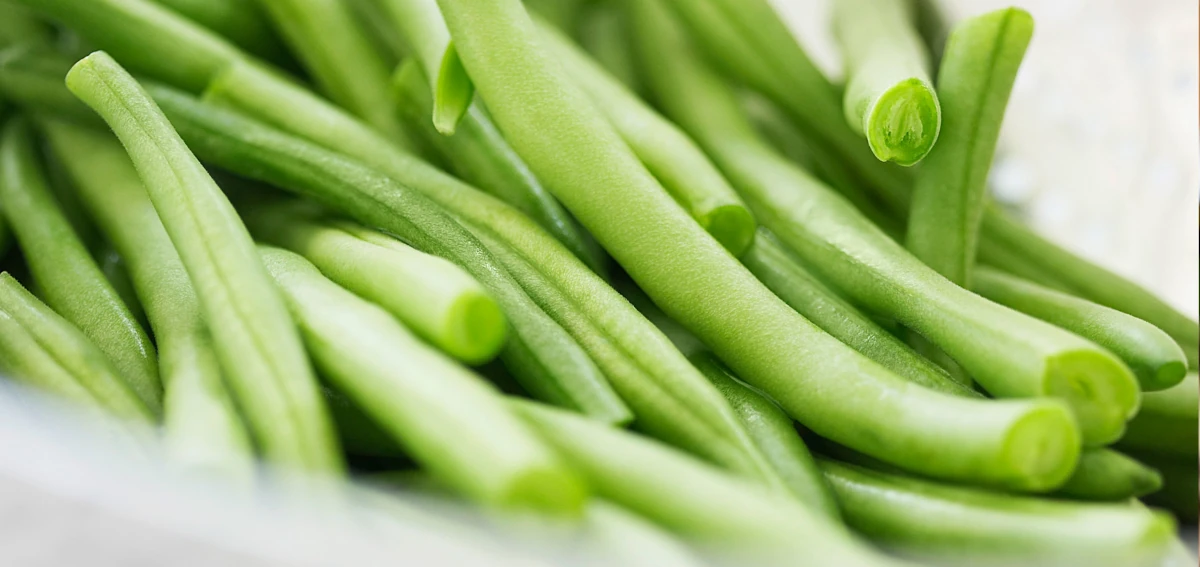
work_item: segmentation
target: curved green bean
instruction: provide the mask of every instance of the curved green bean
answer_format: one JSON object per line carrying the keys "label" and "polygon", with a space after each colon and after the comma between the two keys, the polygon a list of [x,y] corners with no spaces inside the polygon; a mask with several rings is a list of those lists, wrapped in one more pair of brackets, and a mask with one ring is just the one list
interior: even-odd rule
{"label": "curved green bean", "polygon": [[155,415],[162,414],[162,386],[159,379],[155,349],[145,332],[96,264],[52,196],[35,153],[32,128],[27,121],[19,119],[9,123],[4,129],[0,149],[0,197],[8,220],[42,296],[51,307],[76,326],[110,359],[120,375]]}
{"label": "curved green bean", "polygon": [[1121,501],[1155,492],[1161,488],[1163,483],[1162,477],[1157,471],[1127,455],[1108,449],[1101,448],[1084,451],[1073,475],[1065,484],[1055,491],[1055,495],[1084,500]]}
{"label": "curved green bean", "polygon": [[1200,450],[1200,381],[1193,371],[1182,382],[1166,390],[1146,393],[1143,398],[1142,408],[1130,423],[1126,435],[1117,443],[1119,448],[1142,454],[1158,454],[1178,456],[1196,461]]}
{"label": "curved green bean", "polygon": [[266,274],[249,235],[227,199],[143,88],[105,52],[97,52],[78,62],[67,76],[67,86],[111,125],[132,158],[150,198],[191,279],[213,337],[222,368],[262,450],[273,461],[318,472],[339,473],[343,468],[334,433],[297,333],[280,298]]}

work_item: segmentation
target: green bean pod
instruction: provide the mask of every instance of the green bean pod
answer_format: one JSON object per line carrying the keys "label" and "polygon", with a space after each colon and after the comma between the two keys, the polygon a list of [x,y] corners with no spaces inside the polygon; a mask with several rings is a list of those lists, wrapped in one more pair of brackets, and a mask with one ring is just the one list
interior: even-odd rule
{"label": "green bean pod", "polygon": [[67,76],[67,86],[111,125],[127,150],[198,295],[224,372],[263,452],[272,461],[316,472],[340,473],[344,467],[328,415],[295,328],[278,293],[265,272],[248,233],[230,203],[143,88],[105,52],[98,52],[78,62]]}
{"label": "green bean pod", "polygon": [[932,151],[917,176],[909,217],[906,246],[915,256],[953,282],[970,289],[984,207],[987,196],[986,182],[999,137],[1001,124],[1016,75],[1033,32],[1033,18],[1026,12],[1016,8],[1008,8],[968,19],[956,26],[948,41],[938,77],[938,94],[943,108],[944,128],[941,141]]}
{"label": "green bean pod", "polygon": [[1200,380],[1193,371],[1182,382],[1166,390],[1144,394],[1141,410],[1129,424],[1126,434],[1118,443],[1119,448],[1142,454],[1156,454],[1171,455],[1197,461],[1200,442]]}
{"label": "green bean pod", "polygon": [[1179,383],[1187,373],[1187,361],[1181,348],[1169,335],[1148,323],[1119,311],[981,266],[975,273],[973,290],[986,298],[1060,327],[1092,341],[1119,356],[1134,372],[1143,391],[1163,390]]}
{"label": "green bean pod", "polygon": [[119,419],[151,424],[156,417],[119,374],[105,354],[75,326],[30,293],[8,273],[0,273],[0,353],[0,364],[14,377],[77,403],[101,408]]}
{"label": "green bean pod", "polygon": [[10,224],[41,294],[49,305],[88,336],[111,361],[121,376],[155,415],[162,414],[162,386],[159,379],[155,349],[132,313],[104,276],[51,194],[35,153],[32,129],[27,121],[15,120],[5,127],[0,147],[0,197]]}
{"label": "green bean pod", "polygon": [[848,80],[843,101],[844,112],[849,125],[857,133],[865,136],[872,151],[878,159],[909,167],[927,155],[938,139],[942,123],[941,107],[930,76],[929,57],[915,28],[912,6],[889,0],[843,0],[833,4],[833,28],[844,55]]}
{"label": "green bean pod", "polygon": [[435,476],[474,500],[499,507],[529,508],[561,513],[577,513],[587,495],[583,485],[506,405],[501,395],[483,380],[417,340],[382,309],[346,291],[321,275],[317,268],[298,255],[276,248],[260,248],[266,267],[279,286],[314,359],[326,377],[362,407],[365,412]]}
{"label": "green bean pod", "polygon": [[1157,471],[1127,455],[1108,449],[1084,450],[1073,476],[1054,494],[1074,499],[1106,501],[1121,501],[1155,492],[1161,488],[1163,483],[1162,477]]}
{"label": "green bean pod", "polygon": [[155,98],[193,149],[209,161],[230,171],[314,198],[366,226],[382,228],[421,250],[451,260],[468,271],[495,296],[513,328],[502,356],[506,363],[516,367],[523,386],[541,398],[615,423],[628,418],[590,359],[569,334],[539,308],[482,245],[440,207],[418,191],[345,156],[274,129],[238,113],[204,104],[178,91],[162,88],[154,90]]}
{"label": "green bean pod", "polygon": [[253,471],[253,452],[249,434],[224,384],[219,359],[192,283],[128,155],[113,135],[58,121],[43,121],[40,125],[74,183],[86,209],[125,262],[137,301],[144,307],[158,348],[160,374],[164,383],[164,431],[167,450],[174,461],[186,467],[219,472],[232,477],[246,478]]}
{"label": "green bean pod", "polygon": [[1174,540],[1175,524],[1166,514],[1127,504],[1105,504],[1056,501],[948,486],[872,470],[822,458],[821,465],[838,498],[849,526],[873,541],[898,551],[956,564],[986,564],[1003,561],[1024,565],[1093,567],[1100,566],[1157,565]]}

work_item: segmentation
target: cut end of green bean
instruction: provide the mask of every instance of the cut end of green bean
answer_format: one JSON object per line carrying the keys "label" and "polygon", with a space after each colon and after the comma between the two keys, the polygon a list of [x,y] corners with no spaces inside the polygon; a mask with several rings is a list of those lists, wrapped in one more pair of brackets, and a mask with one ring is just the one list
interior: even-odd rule
{"label": "cut end of green bean", "polygon": [[1140,404],[1140,390],[1132,373],[1126,366],[1114,357],[1098,350],[1079,350],[1065,352],[1047,360],[1045,394],[1063,399],[1070,405],[1080,426],[1085,446],[1101,446],[1114,442],[1124,434],[1126,422],[1135,415]]}
{"label": "cut end of green bean", "polygon": [[489,295],[483,293],[466,295],[458,300],[450,309],[450,313],[443,343],[453,356],[471,365],[483,363],[494,358],[502,347],[507,337],[506,319],[496,300]]}
{"label": "cut end of green bean", "polygon": [[454,134],[460,121],[471,104],[474,97],[474,86],[463,65],[452,41],[444,53],[435,85],[433,123],[438,132],[447,136]]}
{"label": "cut end of green bean", "polygon": [[740,257],[752,244],[757,226],[756,220],[745,206],[738,204],[732,204],[719,207],[711,211],[703,218],[701,223],[707,232],[715,238],[725,248],[736,257]]}
{"label": "cut end of green bean", "polygon": [[1072,413],[1060,403],[1051,402],[1029,411],[1012,425],[1004,448],[1005,462],[1012,464],[1012,480],[1009,484],[1011,488],[1034,492],[1048,491],[1062,485],[1072,474],[1078,462],[1080,438]]}
{"label": "cut end of green bean", "polygon": [[939,135],[941,126],[941,109],[933,87],[925,81],[914,77],[898,83],[883,93],[864,116],[863,128],[872,151],[879,160],[905,166],[912,166],[925,157],[933,147]]}

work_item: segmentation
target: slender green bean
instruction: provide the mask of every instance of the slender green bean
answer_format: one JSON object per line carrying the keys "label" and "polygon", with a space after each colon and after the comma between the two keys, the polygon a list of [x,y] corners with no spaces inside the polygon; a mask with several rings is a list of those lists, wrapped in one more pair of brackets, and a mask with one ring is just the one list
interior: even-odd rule
{"label": "slender green bean", "polygon": [[644,103],[577,46],[550,25],[543,22],[540,26],[542,44],[558,59],[576,84],[588,94],[592,101],[659,182],[684,209],[707,231],[735,256],[740,256],[753,241],[756,222],[745,205],[711,162],[687,135]]}
{"label": "slender green bean", "polygon": [[270,460],[318,472],[338,473],[344,468],[328,415],[296,331],[279,296],[271,284],[246,229],[225,196],[142,87],[107,54],[100,51],[78,62],[67,76],[67,87],[108,121],[125,146],[196,291],[222,367],[260,447]]}
{"label": "slender green bean", "polygon": [[19,119],[6,125],[0,145],[0,196],[8,219],[41,295],[49,305],[88,336],[111,361],[121,376],[155,415],[161,414],[162,386],[159,380],[155,350],[145,332],[96,264],[52,196],[35,153],[32,129],[27,121]]}
{"label": "slender green bean", "polygon": [[703,353],[690,357],[694,364],[717,388],[729,402],[757,445],[774,469],[783,479],[788,490],[811,511],[824,514],[832,519],[840,521],[840,513],[830,488],[821,473],[808,449],[800,438],[791,419],[778,406],[731,375],[727,369],[709,353]]}
{"label": "slender green bean", "polygon": [[937,141],[942,124],[941,107],[930,77],[929,57],[915,28],[912,7],[904,1],[880,0],[842,0],[833,4],[833,27],[845,60],[847,81],[843,104],[844,112],[849,125],[857,133],[865,136],[872,151],[878,159],[909,167],[927,155]]}
{"label": "slender green bean", "polygon": [[467,70],[504,135],[549,188],[663,309],[705,341],[739,376],[780,402],[789,414],[817,432],[931,474],[1016,487],[1052,487],[1065,479],[1074,465],[1078,434],[1068,412],[1057,401],[1045,400],[1001,403],[954,398],[910,384],[819,330],[767,290],[670,198],[549,53],[538,48],[538,30],[517,0],[440,0],[440,6]]}
{"label": "slender green bean", "polygon": [[144,329],[149,329],[148,320],[144,308],[138,298],[125,260],[111,245],[106,242],[97,255],[98,266],[106,279],[138,323]]}
{"label": "slender green bean", "polygon": [[599,495],[648,518],[679,534],[709,546],[724,546],[763,554],[769,558],[824,565],[892,565],[891,561],[875,555],[819,514],[790,499],[781,499],[757,486],[651,441],[629,433],[596,425],[561,411],[527,402],[513,400],[523,418],[573,466],[583,474]]}
{"label": "slender green bean", "polygon": [[1156,565],[1174,538],[1174,523],[1164,514],[1129,505],[1064,502],[960,488],[874,471],[863,467],[821,459],[821,465],[838,498],[849,525],[873,541],[900,551],[961,564],[987,564],[991,561],[1008,561],[1015,564],[1089,567],[1104,565]]}
{"label": "slender green bean", "polygon": [[145,308],[158,349],[160,373],[164,383],[164,424],[166,448],[173,459],[187,467],[211,470],[242,478],[252,472],[253,454],[249,434],[223,382],[220,363],[198,299],[189,277],[128,155],[113,135],[58,121],[42,121],[41,127],[72,179],[83,202],[106,237],[125,261],[136,297]]}
{"label": "slender green bean", "polygon": [[432,96],[432,121],[437,131],[445,135],[452,135],[474,100],[474,88],[454,50],[442,16],[435,0],[375,0],[390,18],[390,24],[398,30],[405,41],[409,53],[420,69]]}
{"label": "slender green bean", "polygon": [[924,336],[949,354],[987,390],[998,397],[1058,397],[1072,406],[1087,445],[1104,445],[1119,438],[1128,419],[1136,412],[1140,393],[1132,372],[1113,354],[1077,336],[974,295],[925,266],[856,210],[850,203],[776,153],[758,138],[728,87],[696,58],[662,11],[655,15],[652,2],[638,2],[639,41],[644,41],[650,82],[664,108],[705,147],[750,205],[757,218],[827,281],[858,305],[894,319]]}
{"label": "slender green bean", "polygon": [[584,486],[507,406],[499,392],[443,355],[421,344],[386,312],[325,279],[313,265],[296,254],[275,248],[260,248],[266,267],[278,284],[314,358],[325,376],[355,401],[434,475],[470,498],[495,506],[529,508],[560,512],[577,512],[586,497]]}
{"label": "slender green bean", "polygon": [[1155,492],[1161,488],[1163,483],[1161,475],[1155,470],[1127,455],[1108,449],[1094,449],[1083,452],[1075,472],[1067,482],[1054,493],[1058,495],[1081,500],[1121,501]]}
{"label": "slender green bean", "polygon": [[910,208],[906,246],[915,256],[950,280],[969,289],[987,192],[986,184],[1012,86],[1033,32],[1033,19],[1028,13],[1017,8],[1007,8],[968,19],[956,26],[948,41],[938,78],[938,92],[943,108],[945,126],[941,141],[933,150],[918,174]]}
{"label": "slender green bean", "polygon": [[315,264],[326,276],[360,296],[379,305],[391,313],[418,335],[452,356],[469,364],[481,364],[493,358],[502,347],[506,336],[506,324],[504,316],[495,300],[470,276],[450,261],[415,250],[393,239],[374,233],[394,244],[386,247],[370,242],[366,230],[351,224],[336,224],[322,219],[321,211],[313,211],[300,203],[280,203],[254,207],[242,215],[251,231],[259,240],[292,250]]}
{"label": "slender green bean", "polygon": [[249,52],[268,60],[278,62],[287,62],[290,56],[256,2],[241,0],[153,0],[163,5],[228,39],[235,44]]}
{"label": "slender green bean", "polygon": [[1200,408],[1200,381],[1193,371],[1180,383],[1170,389],[1144,394],[1141,412],[1130,422],[1126,435],[1117,443],[1119,448],[1142,454],[1155,454],[1172,455],[1189,459],[1194,462],[1200,452]]}
{"label": "slender green bean", "polygon": [[287,43],[297,55],[323,92],[389,138],[399,140],[406,139],[392,109],[388,93],[388,68],[382,56],[368,40],[346,4],[338,0],[259,0]]}
{"label": "slender green bean", "polygon": [[1163,390],[1179,383],[1187,373],[1187,361],[1181,348],[1170,336],[1152,325],[1127,314],[987,268],[978,268],[975,275],[973,289],[986,298],[1048,322],[1086,338],[1106,348],[1121,358],[1136,374],[1143,391]]}
{"label": "slender green bean", "polygon": [[0,356],[6,370],[18,378],[75,402],[98,406],[119,419],[149,423],[154,420],[154,415],[120,375],[105,354],[75,326],[30,293],[8,273],[0,273],[0,331]]}
{"label": "slender green bean", "polygon": [[[427,84],[412,61],[402,65],[395,78],[394,86],[397,90],[398,106],[410,131],[430,145],[458,177],[514,206],[535,220],[599,273],[606,273],[606,258],[604,254],[546,189],[506,141],[480,104],[470,106],[453,135],[448,136],[438,133],[427,119],[433,104]],[[402,181],[410,175],[400,176],[393,171],[407,168],[402,161],[387,160],[371,164]],[[410,168],[432,170],[428,165],[419,164]],[[441,178],[435,171],[425,175],[431,179]],[[386,166],[395,163],[399,166]]]}
{"label": "slender green bean", "polygon": [[153,94],[190,146],[207,160],[230,171],[311,197],[369,227],[380,227],[421,250],[451,260],[468,271],[494,295],[513,328],[502,357],[522,382],[522,386],[543,399],[580,410],[606,422],[623,421],[627,416],[589,357],[569,335],[538,307],[482,245],[435,203],[418,191],[338,153],[274,129],[238,113],[205,104],[181,92],[156,87]]}

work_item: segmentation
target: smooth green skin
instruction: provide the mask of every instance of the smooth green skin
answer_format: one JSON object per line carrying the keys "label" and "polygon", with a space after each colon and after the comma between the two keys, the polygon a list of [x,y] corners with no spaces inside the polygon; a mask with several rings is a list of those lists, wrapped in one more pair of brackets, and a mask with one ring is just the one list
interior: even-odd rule
{"label": "smooth green skin", "polygon": [[15,0],[61,23],[106,50],[132,69],[191,92],[199,92],[220,69],[242,56],[237,48],[216,34],[149,0]]}
{"label": "smooth green skin", "polygon": [[978,397],[974,390],[954,381],[947,372],[915,351],[832,291],[806,268],[766,229],[760,229],[753,246],[741,259],[744,265],[770,289],[796,311],[828,333],[900,376],[920,385],[949,394]]}
{"label": "smooth green skin", "polygon": [[43,121],[40,126],[71,178],[87,210],[123,260],[139,303],[144,307],[158,348],[160,374],[164,383],[164,417],[165,443],[173,461],[187,468],[209,470],[228,476],[247,479],[253,474],[253,450],[249,434],[223,382],[220,363],[197,296],[186,271],[127,153],[113,135],[59,121]]}
{"label": "smooth green skin", "polygon": [[757,223],[741,199],[700,148],[677,127],[651,108],[606,71],[568,38],[549,24],[539,23],[541,44],[557,58],[573,81],[581,88],[663,187],[697,222],[735,256],[740,256],[752,242]]}
{"label": "smooth green skin", "polygon": [[344,467],[331,422],[296,330],[279,295],[265,271],[248,232],[228,200],[143,88],[105,52],[97,52],[78,62],[67,76],[67,87],[108,122],[128,152],[197,293],[224,374],[262,452],[270,461],[311,471],[338,474]]}
{"label": "smooth green skin", "polygon": [[514,413],[497,390],[449,358],[421,343],[387,312],[340,287],[320,274],[317,268],[297,254],[273,247],[260,247],[263,261],[282,293],[304,337],[305,343],[323,375],[354,401],[424,467],[464,495],[482,503],[509,508],[530,508],[559,513],[576,513],[587,497],[584,485]]}
{"label": "smooth green skin", "polygon": [[[449,164],[452,172],[465,181],[503,200],[531,217],[601,275],[607,271],[607,257],[549,192],[510,146],[480,104],[473,104],[460,122],[454,134],[447,136],[437,132],[426,118],[434,106],[428,85],[413,61],[404,63],[397,73],[393,85],[397,95],[397,105],[410,132],[430,145],[441,159]],[[393,172],[414,159],[370,161],[377,168],[401,180],[406,179]],[[431,178],[443,177],[426,164],[420,164],[415,168],[428,172],[423,176]],[[358,155],[357,150],[346,150],[344,145],[332,148]],[[370,149],[369,155],[381,153]],[[322,139],[312,138],[320,144]],[[368,153],[362,156],[367,162]]]}
{"label": "smooth green skin", "polygon": [[8,273],[0,273],[0,353],[0,359],[5,370],[14,377],[78,403],[99,407],[121,420],[151,423],[155,420],[155,415],[121,377],[106,355],[74,325],[30,293]]}
{"label": "smooth green skin", "polygon": [[52,37],[51,29],[42,22],[25,8],[8,2],[2,2],[0,6],[0,47],[31,42],[44,43],[49,42]]}
{"label": "smooth green skin", "polygon": [[1171,455],[1190,459],[1193,463],[1197,460],[1200,441],[1200,400],[1200,381],[1193,371],[1180,383],[1170,389],[1144,394],[1141,412],[1129,423],[1126,435],[1117,443],[1119,448],[1139,453]]}
{"label": "smooth green skin", "polygon": [[1180,522],[1193,525],[1197,522],[1200,505],[1197,479],[1198,473],[1196,460],[1171,458],[1154,455],[1137,456],[1160,471],[1163,481],[1162,489],[1143,498],[1147,504],[1162,507],[1174,513]]}
{"label": "smooth green skin", "polygon": [[837,496],[849,526],[873,541],[899,551],[960,564],[1022,564],[1088,567],[1102,565],[1154,565],[1174,539],[1175,525],[1168,515],[1132,505],[1065,502],[960,488],[870,470],[859,466],[821,459],[820,463]]}
{"label": "smooth green skin", "polygon": [[831,490],[795,428],[792,419],[771,401],[733,377],[726,368],[708,352],[691,357],[692,362],[717,388],[733,407],[735,412],[773,468],[783,479],[787,489],[812,512],[824,514],[833,520],[841,522],[840,513]]}
{"label": "smooth green skin", "polygon": [[986,298],[1060,327],[1092,341],[1116,354],[1135,372],[1142,390],[1147,392],[1166,389],[1178,384],[1187,373],[1187,360],[1181,348],[1169,335],[1150,324],[1122,312],[985,267],[980,267],[975,272],[973,290]]}
{"label": "smooth green skin", "polygon": [[908,383],[818,329],[767,290],[670,198],[548,52],[537,49],[537,29],[517,0],[442,0],[441,7],[464,62],[499,127],[533,170],[661,308],[707,343],[739,376],[780,402],[789,414],[817,432],[925,472],[963,480],[1019,487],[1050,487],[1064,480],[1074,465],[1078,436],[1066,408],[1052,401],[996,403],[953,398]]}
{"label": "smooth green skin", "polygon": [[136,320],[143,329],[149,329],[148,321],[143,307],[138,299],[126,262],[114,248],[106,242],[96,255],[99,268],[104,276],[130,311]]}
{"label": "smooth green skin", "polygon": [[353,225],[342,226],[321,220],[320,215],[287,202],[253,208],[242,214],[256,239],[296,252],[317,266],[326,276],[354,293],[383,307],[416,334],[448,354],[469,364],[481,364],[496,356],[503,345],[507,330],[504,316],[496,302],[478,282],[456,265],[445,259],[423,253],[378,233],[374,234],[394,242],[394,246],[383,247],[357,235],[357,231],[370,232]]}
{"label": "smooth green skin", "polygon": [[1033,32],[1033,18],[1026,12],[1016,8],[1008,8],[968,19],[957,25],[947,43],[938,78],[938,93],[945,117],[942,138],[926,160],[916,179],[908,222],[906,246],[915,256],[954,283],[970,289],[984,207],[987,199],[987,180],[1011,90]]}
{"label": "smooth green skin", "polygon": [[312,76],[321,90],[335,102],[344,107],[390,139],[405,140],[400,124],[393,112],[388,93],[389,70],[383,57],[368,40],[346,3],[336,0],[258,0],[278,29],[286,42]]}
{"label": "smooth green skin", "polygon": [[239,0],[153,0],[159,4],[163,5],[226,38],[243,49],[268,60],[282,62],[287,61],[290,56],[263,13],[255,1]]}
{"label": "smooth green skin", "polygon": [[661,444],[624,431],[606,427],[545,406],[514,399],[510,402],[530,425],[587,479],[597,494],[698,543],[726,550],[750,551],[800,564],[858,566],[897,564],[870,551],[820,515],[789,498],[779,498],[776,494]]}
{"label": "smooth green skin", "polygon": [[871,150],[878,159],[909,167],[922,160],[936,144],[941,126],[941,108],[930,77],[929,56],[913,24],[912,8],[903,1],[883,0],[843,0],[833,4],[833,29],[844,56],[847,80],[843,109],[849,125],[855,132],[866,137]]}
{"label": "smooth green skin", "polygon": [[52,196],[35,152],[32,129],[26,120],[14,120],[5,127],[0,145],[0,200],[17,241],[25,253],[26,262],[42,296],[48,305],[81,330],[112,362],[117,371],[155,416],[162,413],[162,390],[154,346],[131,312],[96,264]]}
{"label": "smooth green skin", "polygon": [[[440,207],[418,191],[359,162],[295,136],[288,135],[238,113],[205,104],[185,94],[168,89],[155,89],[155,96],[189,144],[208,161],[229,171],[316,199],[366,226],[382,228],[421,250],[451,260],[468,271],[495,296],[513,328],[501,357],[527,389],[542,399],[585,412],[603,421],[614,422],[626,419],[624,413],[615,414],[604,381],[589,357],[568,334],[537,306],[484,247]],[[587,392],[584,396],[570,397],[571,392]]]}
{"label": "smooth green skin", "polygon": [[[1136,412],[1140,392],[1132,372],[1111,353],[1082,338],[974,295],[939,275],[901,247],[839,195],[773,151],[757,137],[728,86],[692,55],[677,33],[671,34],[669,18],[655,17],[654,10],[639,10],[639,40],[645,42],[650,82],[665,110],[703,145],[753,209],[756,218],[823,278],[861,307],[894,319],[924,336],[951,356],[994,396],[1011,398],[1056,397],[1066,399],[1078,419],[1085,444],[1099,446],[1119,439],[1126,421]],[[640,1],[637,6],[650,7],[654,4]]]}
{"label": "smooth green skin", "polygon": [[23,110],[36,114],[49,113],[57,117],[90,124],[101,125],[100,121],[93,111],[76,99],[64,86],[63,80],[73,61],[59,54],[19,45],[0,51],[0,95],[20,106]]}
{"label": "smooth green skin", "polygon": [[454,134],[459,123],[472,105],[474,97],[474,88],[453,51],[450,36],[435,0],[373,0],[390,18],[389,23],[398,30],[413,60],[418,64],[430,93],[432,122],[439,133],[449,136]]}
{"label": "smooth green skin", "polygon": [[1108,449],[1096,449],[1083,452],[1074,474],[1067,482],[1053,494],[1059,496],[1084,500],[1111,501],[1115,502],[1141,496],[1155,492],[1161,488],[1163,483],[1161,475],[1152,468],[1124,454]]}

